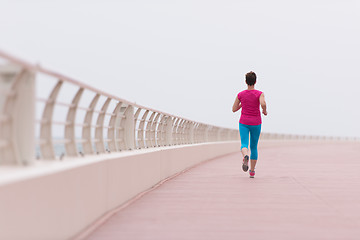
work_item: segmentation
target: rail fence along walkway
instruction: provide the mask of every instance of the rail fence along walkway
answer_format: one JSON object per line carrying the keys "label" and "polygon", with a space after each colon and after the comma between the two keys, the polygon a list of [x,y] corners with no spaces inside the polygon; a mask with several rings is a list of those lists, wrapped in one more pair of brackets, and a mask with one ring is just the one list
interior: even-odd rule
{"label": "rail fence along walkway", "polygon": [[60,74],[51,71],[40,66],[31,64],[0,51],[0,57],[4,60],[0,68],[0,164],[16,163],[21,164],[31,164],[36,154],[38,159],[55,159],[67,156],[74,157],[102,153],[162,146],[233,140],[239,139],[237,130],[219,127],[194,121],[140,105],[112,95]]}

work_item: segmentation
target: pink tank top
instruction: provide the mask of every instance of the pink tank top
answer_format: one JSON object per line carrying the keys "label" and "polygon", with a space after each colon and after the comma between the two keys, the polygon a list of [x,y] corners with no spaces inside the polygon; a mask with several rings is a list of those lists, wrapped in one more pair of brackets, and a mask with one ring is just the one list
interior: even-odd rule
{"label": "pink tank top", "polygon": [[248,125],[258,125],[262,123],[260,109],[260,96],[262,92],[258,90],[245,90],[238,93],[238,99],[240,100],[242,107],[241,115],[239,123],[243,124]]}

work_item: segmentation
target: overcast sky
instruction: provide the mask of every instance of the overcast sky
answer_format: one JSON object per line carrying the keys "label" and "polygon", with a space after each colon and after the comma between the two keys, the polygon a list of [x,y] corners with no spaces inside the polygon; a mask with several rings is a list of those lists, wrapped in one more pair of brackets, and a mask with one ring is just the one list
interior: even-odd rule
{"label": "overcast sky", "polygon": [[360,137],[360,112],[358,107],[360,88],[360,3],[356,0],[328,1],[304,0],[300,1],[232,0],[205,1],[195,0],[153,0],[125,0],[121,1],[97,0],[0,0],[0,49],[19,57],[65,74],[107,92],[142,105],[198,121],[225,127],[238,128],[239,113],[233,114],[231,110],[236,94],[245,89],[244,76],[247,71],[256,71],[258,78],[257,88],[265,93],[269,115],[263,118],[263,131],[333,136],[351,136]]}

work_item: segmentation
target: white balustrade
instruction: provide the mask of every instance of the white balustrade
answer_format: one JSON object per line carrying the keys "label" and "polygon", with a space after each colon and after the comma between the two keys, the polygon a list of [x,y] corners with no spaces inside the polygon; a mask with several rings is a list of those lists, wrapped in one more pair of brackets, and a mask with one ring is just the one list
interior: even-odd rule
{"label": "white balustrade", "polygon": [[[217,127],[176,116],[136,104],[106,93],[80,82],[38,66],[20,60],[0,51],[0,60],[4,60],[0,65],[0,164],[31,164],[36,158],[47,160],[63,159],[63,157],[79,157],[88,155],[122,151],[126,150],[185,144],[189,144],[219,141],[228,141],[239,140],[238,130]],[[42,92],[43,85],[51,85],[47,94]],[[45,82],[40,82],[43,78]],[[67,89],[72,89],[73,93]]]}

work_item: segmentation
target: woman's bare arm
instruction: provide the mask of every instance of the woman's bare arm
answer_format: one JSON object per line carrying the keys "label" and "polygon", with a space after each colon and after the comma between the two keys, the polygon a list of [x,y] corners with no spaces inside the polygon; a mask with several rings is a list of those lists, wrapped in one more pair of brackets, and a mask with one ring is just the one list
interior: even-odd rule
{"label": "woman's bare arm", "polygon": [[241,104],[239,99],[238,98],[237,96],[236,98],[233,105],[232,110],[234,112],[238,111],[241,107]]}
{"label": "woman's bare arm", "polygon": [[267,108],[264,94],[263,92],[260,97],[260,104],[262,108],[263,111],[262,111],[265,116],[267,115],[267,110],[266,110]]}

